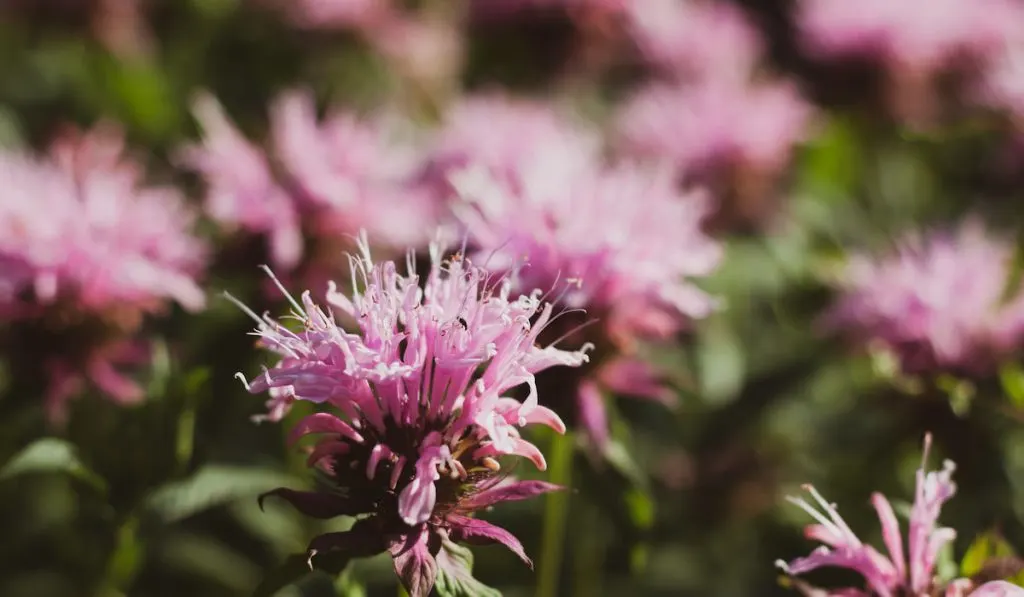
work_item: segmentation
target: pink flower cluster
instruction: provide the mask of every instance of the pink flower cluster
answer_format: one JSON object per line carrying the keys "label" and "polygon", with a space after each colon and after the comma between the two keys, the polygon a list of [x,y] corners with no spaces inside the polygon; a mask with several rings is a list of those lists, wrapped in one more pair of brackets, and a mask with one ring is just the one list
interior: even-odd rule
{"label": "pink flower cluster", "polygon": [[368,229],[379,244],[396,247],[424,246],[439,215],[425,188],[415,183],[421,167],[411,130],[395,117],[383,114],[365,121],[348,112],[333,112],[320,121],[311,93],[293,90],[280,95],[270,108],[271,132],[267,152],[250,142],[235,129],[213,97],[201,95],[195,104],[195,114],[203,129],[203,143],[184,148],[179,155],[181,163],[201,173],[208,184],[207,211],[216,221],[268,238],[272,260],[276,267],[287,270],[294,268],[303,256],[305,235],[323,239],[353,238],[362,227]]}
{"label": "pink flower cluster", "polygon": [[811,486],[806,487],[818,507],[798,498],[787,498],[818,522],[806,527],[806,537],[824,544],[811,554],[788,563],[781,561],[777,563],[788,575],[798,576],[822,567],[837,567],[850,569],[863,577],[867,589],[851,587],[835,590],[823,590],[809,587],[801,582],[797,584],[808,597],[854,597],[858,596],[891,597],[902,596],[925,597],[942,594],[948,597],[1019,597],[1024,595],[1024,589],[1002,581],[988,582],[977,588],[969,579],[954,580],[944,588],[936,585],[935,568],[939,552],[957,536],[953,529],[937,526],[941,508],[957,491],[952,479],[954,463],[947,461],[940,472],[926,472],[925,468],[931,440],[930,436],[926,436],[921,467],[917,470],[915,495],[908,528],[906,551],[896,515],[888,500],[878,492],[872,495],[872,503],[878,515],[888,556],[861,541],[839,514],[835,505],[829,503]]}
{"label": "pink flower cluster", "polygon": [[729,4],[702,0],[654,0],[649,3],[631,3],[628,14],[632,35],[644,55],[661,67],[667,81],[656,81],[642,88],[620,109],[616,126],[621,143],[620,150],[629,155],[670,162],[682,176],[723,187],[735,187],[738,179],[753,177],[771,179],[787,167],[794,147],[805,138],[812,112],[792,83],[769,78],[758,72],[763,42],[738,9]]}
{"label": "pink flower cluster", "polygon": [[[93,318],[117,323],[120,328],[131,328],[142,313],[157,311],[173,300],[191,311],[203,308],[206,296],[195,280],[205,264],[206,245],[191,234],[195,216],[186,206],[181,196],[172,188],[143,186],[141,167],[123,158],[124,146],[120,132],[103,126],[85,135],[72,134],[57,141],[46,159],[11,150],[0,153],[0,167],[5,185],[0,194],[0,309],[7,318],[24,321],[45,319],[58,312],[75,314],[72,320]],[[138,388],[115,373],[114,363],[138,359],[138,349],[121,338],[112,343],[92,348],[85,365],[60,361],[51,362],[51,391],[49,406],[56,411],[83,383],[77,372],[84,367],[90,379],[117,400],[133,400],[142,397]]]}
{"label": "pink flower cluster", "polygon": [[[678,190],[671,170],[628,163],[604,164],[595,134],[545,106],[493,98],[456,109],[441,136],[436,163],[446,172],[458,198],[453,208],[466,229],[476,259],[497,271],[511,272],[519,289],[552,288],[560,303],[570,309],[583,309],[602,322],[601,328],[581,335],[603,346],[612,343],[617,359],[605,354],[597,370],[577,388],[578,412],[591,437],[600,445],[608,438],[600,386],[658,400],[666,395],[648,366],[628,356],[636,339],[662,339],[681,329],[690,318],[704,318],[717,302],[693,284],[693,280],[713,272],[721,257],[719,246],[700,230],[710,206],[707,195]],[[495,126],[510,134],[495,134]]]}
{"label": "pink flower cluster", "polygon": [[[327,301],[339,316],[358,325],[358,332],[348,332],[335,321],[335,314],[314,304],[307,291],[299,302],[289,298],[302,328],[294,332],[272,318],[257,318],[261,343],[281,357],[278,363],[245,385],[253,393],[271,392],[271,409],[280,414],[290,401],[303,400],[330,407],[299,422],[292,432],[293,440],[312,433],[321,436],[307,462],[324,470],[337,486],[330,494],[306,494],[284,490],[275,491],[302,510],[327,516],[371,514],[349,533],[322,536],[314,541],[310,549],[370,547],[370,552],[391,551],[398,573],[412,595],[425,597],[446,560],[438,556],[437,540],[472,538],[502,542],[529,562],[513,535],[464,514],[509,499],[522,499],[554,488],[550,485],[526,482],[497,487],[498,456],[525,456],[543,470],[546,459],[537,447],[520,437],[519,427],[540,422],[562,433],[566,427],[555,413],[539,404],[534,374],[554,366],[578,366],[587,361],[586,350],[568,351],[537,345],[537,337],[551,319],[553,306],[542,302],[537,291],[512,298],[510,280],[494,278],[459,255],[443,262],[439,246],[431,246],[431,270],[422,284],[414,272],[411,256],[407,275],[399,273],[394,262],[372,263],[364,236],[360,243],[361,256],[352,259],[353,294],[345,297],[332,286]],[[528,392],[522,401],[506,396],[513,388],[526,385]]]}
{"label": "pink flower cluster", "polygon": [[865,344],[878,344],[898,355],[906,372],[946,370],[981,373],[991,370],[998,362],[1020,347],[1024,334],[1024,298],[1016,288],[1008,288],[1013,256],[1012,244],[991,237],[978,221],[969,220],[953,231],[941,231],[925,235],[913,234],[899,242],[891,253],[880,258],[863,255],[853,257],[845,269],[844,292],[824,321],[827,326],[847,333]]}

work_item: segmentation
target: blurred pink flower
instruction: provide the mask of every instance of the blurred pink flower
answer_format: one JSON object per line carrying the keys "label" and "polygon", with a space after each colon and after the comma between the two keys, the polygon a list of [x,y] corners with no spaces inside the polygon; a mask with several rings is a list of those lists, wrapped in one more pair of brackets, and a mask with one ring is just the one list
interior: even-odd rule
{"label": "blurred pink flower", "polygon": [[277,7],[286,14],[295,25],[306,28],[315,29],[355,28],[372,27],[377,23],[389,18],[394,8],[390,0],[258,0],[264,4]]}
{"label": "blurred pink flower", "polygon": [[0,273],[0,299],[9,309],[17,306],[26,295],[36,306],[66,299],[78,309],[94,312],[133,309],[150,312],[172,299],[190,310],[202,309],[206,299],[195,278],[205,264],[206,246],[191,233],[195,217],[174,188],[142,186],[140,167],[123,159],[123,139],[117,130],[99,128],[86,135],[66,137],[54,144],[50,159],[44,160],[11,151],[0,153],[0,166],[6,186],[0,193],[0,261],[6,265]]}
{"label": "blurred pink flower", "polygon": [[622,143],[622,150],[628,154],[670,161],[684,173],[701,174],[739,167],[777,173],[788,165],[794,147],[806,137],[812,110],[801,98],[793,85],[785,82],[743,83],[711,81],[702,84],[690,85],[654,84],[642,90],[624,106],[618,120],[618,128]]}
{"label": "blurred pink flower", "polygon": [[552,105],[540,101],[492,94],[467,97],[450,108],[436,137],[431,152],[429,169],[444,193],[450,193],[449,175],[471,164],[484,168],[493,175],[507,181],[515,180],[520,172],[548,163],[557,162],[560,168],[570,172],[588,169],[599,155],[601,148],[599,136],[579,123],[561,114]]}
{"label": "blurred pink flower", "polygon": [[816,504],[812,504],[800,498],[787,498],[818,522],[805,528],[806,537],[824,544],[809,555],[789,562],[778,561],[777,565],[789,575],[797,576],[822,567],[848,568],[864,577],[867,590],[853,587],[835,590],[823,590],[799,585],[808,596],[823,597],[863,596],[896,597],[902,595],[920,597],[944,594],[948,597],[995,595],[1023,595],[1024,590],[1002,582],[988,583],[972,591],[972,582],[966,579],[954,580],[944,591],[937,584],[934,572],[939,552],[957,536],[955,530],[937,525],[941,507],[957,492],[951,476],[956,467],[948,460],[941,471],[924,472],[932,438],[928,434],[925,438],[921,467],[917,470],[915,496],[909,522],[906,551],[896,515],[888,500],[879,493],[874,493],[871,500],[881,523],[883,541],[888,552],[887,556],[861,541],[839,514],[836,506],[828,502],[811,486],[805,486]]}
{"label": "blurred pink flower", "polygon": [[411,126],[395,116],[385,115],[366,120],[345,112],[336,112],[319,121],[313,96],[305,91],[284,91],[270,107],[269,155],[246,139],[230,124],[216,100],[204,95],[195,103],[195,113],[204,130],[203,144],[183,148],[178,162],[202,173],[208,185],[207,210],[217,221],[268,237],[274,266],[290,271],[299,263],[303,252],[303,232],[333,243],[345,238],[354,238],[360,229],[368,229],[382,245],[403,248],[425,246],[442,216],[441,208],[428,189],[417,181],[423,164]]}
{"label": "blurred pink flower", "polygon": [[1019,22],[1022,8],[1013,0],[908,0],[901,2],[875,0],[853,3],[843,0],[803,0],[799,12],[799,25],[810,52],[830,56],[865,56],[883,60],[896,70],[930,74],[948,67],[952,61],[964,57],[985,59],[991,51],[998,51],[1007,23]]}
{"label": "blurred pink flower", "polygon": [[99,127],[85,135],[71,134],[55,142],[48,160],[10,150],[0,153],[0,175],[6,184],[0,195],[0,309],[6,318],[30,324],[39,323],[49,331],[66,332],[41,360],[47,371],[46,405],[53,422],[64,419],[66,402],[82,389],[86,379],[117,403],[141,400],[143,390],[117,370],[123,365],[140,364],[146,348],[126,337],[137,325],[143,313],[157,311],[173,300],[190,310],[202,309],[206,296],[195,280],[205,264],[206,244],[191,234],[195,218],[175,189],[143,186],[141,168],[124,158],[123,138],[116,129]]}
{"label": "blurred pink flower", "polygon": [[723,80],[746,81],[751,77],[763,51],[763,43],[758,34],[735,5],[719,1],[647,0],[626,5],[630,32],[643,53],[652,61],[663,66],[672,73],[686,80]]}
{"label": "blurred pink flower", "polygon": [[[513,179],[499,177],[478,163],[451,176],[460,199],[454,207],[466,227],[477,258],[494,270],[512,272],[519,289],[554,288],[559,303],[570,309],[584,309],[603,324],[599,331],[579,334],[603,347],[611,342],[615,354],[602,354],[602,360],[577,387],[577,417],[596,445],[602,448],[608,436],[601,388],[625,394],[669,401],[654,369],[628,356],[636,339],[664,339],[685,325],[689,319],[705,317],[716,305],[716,301],[692,283],[694,279],[712,273],[721,258],[721,248],[701,231],[701,222],[711,206],[703,193],[678,191],[671,171],[646,169],[629,164],[603,170],[597,162],[585,171],[566,167],[554,156],[522,168]],[[571,162],[579,158],[571,153],[560,157]]]}
{"label": "blurred pink flower", "polygon": [[[898,242],[890,254],[878,258],[862,255],[851,258],[845,270],[843,294],[824,320],[827,327],[844,331],[864,344],[879,344],[897,354],[906,372],[952,369],[980,373],[991,369],[997,360],[1019,348],[1024,334],[1024,297],[1016,288],[1008,289],[1014,249],[1010,243],[990,236],[978,221],[969,220],[954,231],[911,235]],[[1012,291],[1007,300],[1006,290]]]}
{"label": "blurred pink flower", "polygon": [[193,112],[202,129],[202,144],[187,145],[178,154],[178,163],[202,174],[207,186],[206,211],[215,220],[225,225],[268,236],[272,263],[281,268],[289,269],[295,266],[302,256],[303,243],[298,210],[292,199],[278,184],[262,151],[247,140],[229,121],[222,108],[212,96],[204,93],[199,95],[193,105]]}
{"label": "blurred pink flower", "polygon": [[[331,411],[309,415],[292,429],[292,441],[309,434],[321,435],[307,462],[322,469],[338,485],[331,493],[305,493],[282,489],[271,493],[289,500],[298,510],[322,517],[370,514],[349,532],[320,535],[309,547],[314,552],[337,547],[362,556],[389,550],[395,558],[395,569],[412,595],[426,597],[444,561],[427,550],[426,541],[481,539],[503,543],[529,563],[519,541],[501,528],[465,516],[473,511],[509,499],[523,499],[555,487],[530,481],[499,487],[497,456],[512,455],[528,458],[541,470],[546,466],[540,449],[520,437],[519,428],[537,422],[564,433],[565,427],[556,414],[539,404],[534,374],[554,366],[578,366],[587,361],[585,352],[537,346],[537,337],[550,320],[553,307],[540,301],[539,291],[512,299],[509,280],[497,278],[458,256],[442,262],[440,246],[431,247],[431,270],[423,284],[413,271],[400,275],[394,262],[372,263],[364,236],[360,243],[361,256],[352,259],[352,275],[359,280],[351,297],[331,289],[327,300],[336,313],[358,326],[358,332],[349,332],[337,325],[335,315],[314,304],[307,290],[300,303],[288,296],[303,329],[293,332],[274,319],[254,315],[262,344],[280,355],[282,361],[245,385],[252,394],[274,389],[293,398],[329,406]],[[522,402],[504,395],[523,384],[530,390]],[[410,568],[408,556],[421,561]]]}
{"label": "blurred pink flower", "polygon": [[414,129],[395,115],[381,115],[372,119],[361,119],[348,112],[334,112],[321,121],[317,117],[314,100],[310,92],[290,91],[280,95],[271,108],[272,145],[275,156],[280,162],[291,189],[304,212],[315,214],[316,230],[326,235],[355,235],[364,228],[378,243],[394,247],[421,247],[427,244],[441,217],[440,208],[425,188],[418,185],[416,179],[422,169],[423,154],[418,148]]}

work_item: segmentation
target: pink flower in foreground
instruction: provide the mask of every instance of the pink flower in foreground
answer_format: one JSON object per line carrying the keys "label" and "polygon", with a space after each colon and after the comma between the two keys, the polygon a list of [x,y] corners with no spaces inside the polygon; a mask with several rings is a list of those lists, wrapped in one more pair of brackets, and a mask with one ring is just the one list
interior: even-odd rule
{"label": "pink flower in foreground", "polygon": [[717,302],[693,284],[694,279],[713,272],[721,258],[720,246],[701,232],[700,225],[710,206],[706,196],[677,190],[671,172],[624,165],[605,170],[595,163],[589,170],[574,172],[553,158],[520,171],[513,180],[502,180],[483,167],[471,167],[451,177],[462,202],[455,206],[469,234],[478,258],[497,270],[514,272],[520,288],[555,287],[559,302],[570,309],[587,309],[603,326],[575,335],[605,348],[595,371],[575,387],[577,418],[599,447],[608,439],[601,388],[664,401],[670,393],[658,383],[654,370],[630,356],[635,339],[663,339],[684,326],[690,318],[704,318]]}
{"label": "pink flower in foreground", "polygon": [[[300,420],[292,432],[293,440],[309,434],[321,435],[307,462],[323,471],[332,486],[328,492],[312,493],[280,489],[272,492],[311,516],[366,515],[350,531],[319,536],[310,545],[311,553],[336,548],[356,557],[388,550],[394,558],[396,571],[413,597],[426,597],[433,585],[470,573],[449,555],[457,540],[502,542],[529,563],[519,542],[509,532],[466,515],[504,500],[523,499],[556,488],[541,482],[499,484],[497,456],[525,456],[543,470],[546,461],[538,448],[520,437],[519,427],[540,422],[564,433],[564,424],[551,410],[539,405],[533,374],[557,365],[578,366],[587,361],[584,351],[571,352],[537,345],[537,337],[550,320],[553,307],[538,298],[539,292],[511,299],[508,279],[495,279],[459,255],[443,262],[437,245],[431,249],[432,268],[423,284],[414,273],[400,274],[393,262],[372,264],[364,238],[360,245],[362,255],[351,262],[357,289],[350,298],[332,288],[327,301],[338,314],[358,325],[358,332],[348,332],[337,325],[335,315],[314,304],[307,291],[292,307],[303,328],[293,332],[271,318],[258,318],[260,343],[282,356],[279,363],[245,385],[253,394],[273,390],[272,409],[285,398],[322,404],[328,409]],[[511,389],[525,385],[529,391],[523,401],[505,396]]]}
{"label": "pink flower in foreground", "polygon": [[674,85],[656,84],[640,91],[624,108],[619,118],[618,126],[625,153],[670,161],[685,173],[701,174],[744,168],[773,172],[781,170],[788,164],[794,147],[805,137],[810,119],[810,109],[791,84],[783,83],[761,83],[739,84],[718,81],[692,85]]}
{"label": "pink flower in foreground", "polygon": [[195,217],[175,189],[142,186],[140,167],[123,158],[123,139],[117,131],[101,127],[85,135],[69,135],[54,144],[49,160],[9,150],[0,154],[0,176],[5,182],[0,198],[0,310],[8,319],[28,326],[39,325],[49,333],[60,332],[46,354],[38,358],[47,368],[47,405],[52,419],[61,419],[66,401],[79,391],[87,379],[117,402],[141,400],[142,390],[118,372],[120,365],[140,362],[144,349],[123,337],[135,329],[144,313],[160,310],[173,300],[191,311],[203,308],[206,298],[195,280],[204,265],[206,245],[191,234]]}
{"label": "pink flower in foreground", "polygon": [[935,568],[939,552],[957,536],[953,529],[937,526],[941,507],[957,492],[951,476],[956,466],[948,460],[941,471],[926,472],[925,468],[931,441],[930,434],[925,439],[921,468],[917,469],[915,496],[905,545],[893,507],[885,497],[877,492],[872,495],[872,504],[878,514],[887,555],[862,542],[838,513],[835,505],[829,503],[811,486],[805,486],[815,503],[811,504],[800,498],[786,498],[818,521],[805,529],[805,536],[824,544],[808,556],[788,562],[778,561],[777,565],[789,575],[798,576],[822,567],[847,568],[860,574],[865,582],[865,589],[853,587],[834,590],[823,590],[797,584],[809,597],[869,597],[930,597],[941,593],[949,597],[1011,595],[1024,595],[1024,590],[1004,582],[990,582],[974,590],[970,580],[960,579],[949,584],[942,593],[935,577]]}
{"label": "pink flower in foreground", "polygon": [[640,49],[650,60],[663,66],[676,75],[689,80],[727,80],[746,81],[752,75],[763,51],[762,42],[757,32],[734,5],[718,1],[648,0],[627,5],[627,14],[631,33]]}
{"label": "pink flower in foreground", "polygon": [[1024,334],[1024,298],[1015,287],[1006,299],[1014,250],[1010,243],[990,237],[978,221],[968,221],[953,232],[940,231],[923,236],[914,234],[900,241],[889,255],[878,258],[863,255],[852,258],[846,268],[843,295],[824,320],[828,327],[846,332],[864,344],[879,344],[897,354],[906,373],[949,369],[978,373],[985,373],[1019,347]]}

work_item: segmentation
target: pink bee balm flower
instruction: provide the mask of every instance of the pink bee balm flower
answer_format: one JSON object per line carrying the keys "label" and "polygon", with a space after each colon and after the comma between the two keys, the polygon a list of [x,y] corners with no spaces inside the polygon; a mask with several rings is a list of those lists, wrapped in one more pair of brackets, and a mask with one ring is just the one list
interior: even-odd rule
{"label": "pink bee balm flower", "polygon": [[[938,554],[944,546],[955,538],[955,530],[936,526],[942,505],[955,494],[956,487],[952,480],[953,462],[946,461],[941,471],[925,472],[925,466],[931,442],[929,434],[925,439],[922,466],[917,470],[915,497],[909,523],[906,550],[896,516],[888,500],[878,492],[872,495],[872,504],[878,514],[887,555],[862,542],[842,518],[834,505],[829,503],[811,486],[806,487],[816,504],[797,498],[787,499],[813,517],[818,523],[805,528],[805,536],[824,544],[810,555],[787,563],[782,561],[776,562],[787,574],[797,576],[822,567],[841,567],[855,571],[865,579],[866,590],[853,587],[826,591],[804,587],[805,594],[816,596],[862,596],[891,597],[901,596],[928,597],[939,594],[934,572]],[[949,584],[945,593],[948,597],[964,595],[1021,595],[1024,591],[1020,588],[1004,593],[1012,585],[998,582],[988,583],[971,592],[971,583],[964,578]]]}
{"label": "pink bee balm flower", "polygon": [[978,373],[989,371],[998,361],[1018,348],[1024,332],[1024,301],[1017,289],[1005,300],[1012,263],[1013,248],[1010,243],[990,237],[978,222],[970,220],[951,233],[945,231],[924,235],[913,234],[899,242],[889,255],[877,258],[862,255],[851,259],[845,270],[844,293],[824,321],[827,327],[844,331],[861,342],[878,344],[898,354],[905,372],[917,372],[950,369]]}
{"label": "pink bee balm flower", "polygon": [[387,18],[393,9],[390,0],[259,0],[265,4],[278,7],[289,16],[291,21],[297,26],[312,29],[367,28]]}
{"label": "pink bee balm flower", "polygon": [[1007,18],[1020,17],[1020,9],[1013,1],[1001,0],[910,0],[903,2],[889,2],[885,0],[871,0],[854,4],[843,0],[803,0],[799,13],[799,25],[811,52],[834,56],[867,56],[881,59],[898,71],[929,75],[950,66],[952,61],[963,57],[986,58],[989,52],[998,49]]}
{"label": "pink bee balm flower", "polygon": [[205,93],[198,96],[193,106],[193,112],[203,131],[203,144],[185,146],[178,154],[178,160],[181,164],[202,174],[207,184],[206,211],[215,220],[228,226],[267,236],[269,240],[271,260],[275,266],[287,269],[294,267],[302,256],[303,243],[297,207],[286,192],[278,185],[263,152],[247,140],[229,121],[222,108],[213,97]]}
{"label": "pink bee balm flower", "polygon": [[42,305],[65,299],[81,310],[96,312],[130,309],[150,311],[172,300],[193,311],[203,308],[206,297],[194,278],[204,265],[205,245],[190,233],[195,218],[175,189],[142,186],[140,168],[122,159],[123,138],[112,129],[98,129],[86,135],[64,138],[54,145],[49,161],[10,151],[0,153],[0,165],[6,185],[0,193],[0,261],[6,265],[0,274],[0,298],[9,309],[20,303],[19,297],[31,294],[33,304]]}
{"label": "pink bee balm flower", "polygon": [[[459,575],[455,562],[437,547],[451,540],[500,541],[528,562],[520,544],[509,532],[466,515],[504,500],[524,499],[555,487],[534,481],[497,486],[498,456],[525,456],[543,470],[546,461],[538,448],[520,437],[519,427],[540,422],[562,433],[565,426],[555,413],[539,404],[533,374],[557,365],[576,367],[587,361],[585,350],[572,352],[537,345],[537,337],[551,319],[553,305],[541,303],[538,292],[512,299],[508,279],[496,280],[460,256],[442,262],[439,246],[431,247],[431,270],[423,284],[414,273],[400,274],[393,262],[372,263],[364,236],[360,242],[361,256],[352,260],[354,294],[345,297],[332,286],[327,298],[331,309],[358,325],[358,332],[348,332],[337,325],[334,313],[315,305],[307,292],[291,303],[303,329],[293,332],[271,318],[257,318],[261,343],[281,356],[281,361],[245,385],[252,394],[277,390],[271,401],[279,405],[282,395],[323,405],[328,409],[300,420],[292,432],[293,440],[313,433],[320,436],[307,462],[323,470],[333,486],[329,493],[307,493],[281,489],[271,493],[289,500],[302,512],[321,517],[367,515],[351,531],[320,536],[310,544],[311,552],[340,548],[355,556],[390,551],[401,579],[412,596],[424,597],[446,575]],[[506,396],[511,389],[525,385],[529,391],[522,401]]]}
{"label": "pink bee balm flower", "polygon": [[462,203],[455,205],[481,260],[485,258],[489,267],[514,272],[522,288],[565,286],[559,293],[559,302],[570,309],[585,309],[599,319],[603,327],[576,335],[605,348],[595,372],[576,386],[576,418],[599,448],[608,438],[601,388],[610,389],[630,395],[666,400],[668,395],[650,367],[626,354],[636,339],[661,339],[680,329],[690,318],[702,318],[715,308],[717,302],[692,283],[694,279],[711,273],[720,261],[721,247],[701,231],[701,223],[710,207],[707,197],[700,192],[682,193],[676,187],[671,172],[624,165],[605,170],[594,164],[587,172],[574,172],[553,158],[520,171],[513,181],[502,180],[481,166],[469,168],[451,177]]}
{"label": "pink bee balm flower", "polygon": [[355,236],[364,228],[379,242],[392,246],[425,246],[429,240],[427,230],[435,227],[440,217],[437,203],[414,180],[421,170],[423,154],[418,150],[413,131],[396,117],[380,116],[371,120],[357,118],[353,113],[335,111],[319,122],[313,96],[306,91],[289,91],[280,95],[271,108],[272,144],[275,155],[280,161],[293,193],[305,212],[314,214],[317,231],[330,236],[344,234]]}
{"label": "pink bee balm flower", "polygon": [[538,101],[497,95],[484,95],[466,98],[451,108],[437,134],[431,153],[430,168],[445,191],[449,190],[449,175],[471,164],[486,168],[495,176],[505,180],[515,180],[519,172],[556,161],[560,167],[569,171],[578,171],[588,168],[599,155],[601,148],[599,137],[588,129],[561,114],[549,104]]}
{"label": "pink bee balm flower", "polygon": [[706,84],[680,85],[656,84],[642,90],[623,108],[618,124],[624,151],[630,154],[668,160],[684,172],[692,174],[726,171],[739,167],[777,173],[788,164],[794,147],[805,138],[810,121],[811,111],[792,85],[785,83],[761,83],[739,84],[712,80]]}
{"label": "pink bee balm flower", "polygon": [[675,74],[689,80],[724,79],[746,81],[752,74],[763,51],[763,43],[757,32],[735,6],[723,2],[676,0],[650,0],[646,2],[627,4],[627,13],[631,33],[642,52],[652,61],[662,65]]}
{"label": "pink bee balm flower", "polygon": [[0,200],[0,312],[24,326],[43,325],[48,333],[57,333],[58,339],[39,361],[45,365],[49,382],[47,406],[54,421],[63,418],[65,402],[81,389],[86,379],[118,403],[141,400],[142,390],[118,372],[119,365],[138,363],[145,349],[124,336],[136,328],[143,313],[156,311],[173,301],[192,311],[204,307],[205,295],[195,280],[204,265],[206,245],[191,233],[195,217],[175,189],[143,186],[139,166],[123,158],[123,138],[115,129],[99,128],[85,135],[71,134],[55,143],[48,160],[10,150],[0,153],[0,172],[5,183]]}

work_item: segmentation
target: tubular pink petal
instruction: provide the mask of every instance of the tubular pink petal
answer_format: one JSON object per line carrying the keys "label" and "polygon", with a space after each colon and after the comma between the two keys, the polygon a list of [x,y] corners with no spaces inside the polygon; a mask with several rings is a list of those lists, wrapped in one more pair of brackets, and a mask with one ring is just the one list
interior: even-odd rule
{"label": "tubular pink petal", "polygon": [[893,564],[901,580],[905,581],[907,577],[906,561],[903,548],[903,540],[895,514],[889,502],[882,494],[875,492],[870,499],[878,515],[881,524],[883,540],[886,546]]}
{"label": "tubular pink petal", "polygon": [[290,445],[295,443],[305,435],[332,433],[359,443],[364,442],[363,437],[348,424],[335,416],[328,413],[314,413],[302,419],[290,432],[287,440]]}

